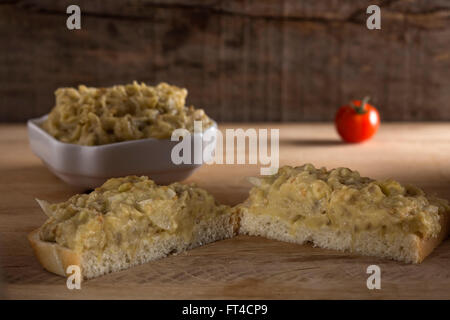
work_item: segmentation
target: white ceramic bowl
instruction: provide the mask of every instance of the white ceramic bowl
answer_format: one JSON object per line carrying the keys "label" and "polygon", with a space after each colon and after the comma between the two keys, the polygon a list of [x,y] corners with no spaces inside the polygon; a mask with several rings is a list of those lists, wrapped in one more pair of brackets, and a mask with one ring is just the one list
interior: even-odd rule
{"label": "white ceramic bowl", "polygon": [[[172,182],[184,180],[203,164],[211,159],[203,158],[202,164],[174,164],[171,159],[171,151],[178,141],[163,140],[151,138],[121,142],[97,146],[84,146],[60,142],[40,127],[47,115],[39,118],[29,120],[27,124],[30,145],[32,150],[55,175],[69,184],[92,190],[104,183],[108,178],[132,175],[146,175],[159,184],[167,184]],[[213,130],[212,134],[217,133],[217,124],[215,124],[202,133],[191,134],[191,143],[201,143],[204,149],[209,143],[214,143],[210,148],[215,148],[215,141],[208,142],[202,137],[208,130]],[[192,146],[192,155],[196,150]]]}

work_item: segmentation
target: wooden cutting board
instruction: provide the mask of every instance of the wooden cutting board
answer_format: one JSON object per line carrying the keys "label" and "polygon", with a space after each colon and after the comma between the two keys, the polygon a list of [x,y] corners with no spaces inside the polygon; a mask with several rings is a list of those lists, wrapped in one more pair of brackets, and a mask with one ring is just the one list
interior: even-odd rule
{"label": "wooden cutting board", "polygon": [[[0,125],[0,260],[3,297],[11,298],[64,299],[118,298],[161,299],[236,299],[369,298],[450,298],[450,240],[446,240],[421,265],[409,265],[382,259],[354,255],[253,237],[240,237],[211,244],[174,256],[84,282],[80,291],[67,289],[65,279],[47,272],[38,264],[26,239],[27,233],[40,226],[46,219],[33,198],[45,199],[54,202],[63,201],[75,193],[84,191],[66,185],[51,174],[30,151],[24,125]],[[442,123],[383,124],[375,139],[363,144],[349,145],[340,142],[331,124],[258,124],[256,128],[280,127],[280,163],[294,165],[310,162],[316,165],[329,167],[346,166],[360,171],[362,175],[378,178],[394,178],[406,183],[413,183],[432,193],[450,200],[450,123]],[[233,205],[245,199],[250,186],[245,180],[246,176],[258,175],[259,167],[255,165],[213,165],[201,167],[188,181],[195,182],[215,195],[219,201]],[[367,290],[367,266],[377,264],[381,269],[381,290]],[[225,125],[221,128],[246,127],[250,125]]]}

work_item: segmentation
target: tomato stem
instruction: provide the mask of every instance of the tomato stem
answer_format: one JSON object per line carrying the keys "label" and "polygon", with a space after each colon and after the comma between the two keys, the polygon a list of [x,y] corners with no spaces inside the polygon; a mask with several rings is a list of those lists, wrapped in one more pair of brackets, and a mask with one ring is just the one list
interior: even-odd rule
{"label": "tomato stem", "polygon": [[363,114],[367,112],[366,107],[366,105],[370,99],[370,97],[369,96],[365,96],[362,100],[360,106],[356,106],[354,103],[353,106],[355,110],[358,114]]}

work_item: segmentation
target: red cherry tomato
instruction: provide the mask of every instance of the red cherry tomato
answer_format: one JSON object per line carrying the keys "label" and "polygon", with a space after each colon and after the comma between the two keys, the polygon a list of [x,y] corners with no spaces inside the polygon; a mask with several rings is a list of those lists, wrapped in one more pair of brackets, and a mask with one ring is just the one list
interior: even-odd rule
{"label": "red cherry tomato", "polygon": [[335,117],[335,123],[337,131],[344,141],[353,143],[357,142],[361,142],[370,138],[375,134],[378,129],[380,122],[379,113],[375,107],[367,103],[368,99],[367,97],[362,100],[356,100],[352,101],[351,105],[346,105],[339,108]]}

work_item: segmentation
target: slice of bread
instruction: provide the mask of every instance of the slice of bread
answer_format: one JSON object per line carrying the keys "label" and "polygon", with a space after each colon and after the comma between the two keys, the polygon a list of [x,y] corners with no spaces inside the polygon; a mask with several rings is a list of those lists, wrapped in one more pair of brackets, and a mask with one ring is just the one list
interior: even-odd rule
{"label": "slice of bread", "polygon": [[250,179],[254,186],[247,201],[235,208],[240,216],[240,224],[239,233],[254,236],[260,236],[272,239],[300,244],[309,243],[322,248],[353,252],[359,254],[392,259],[409,263],[420,263],[428,255],[448,236],[450,228],[448,205],[445,200],[428,197],[419,189],[412,187],[404,187],[394,181],[381,182],[359,176],[358,172],[343,168],[328,171],[324,168],[316,170],[311,164],[296,168],[288,167],[280,168],[278,174],[268,177]]}
{"label": "slice of bread", "polygon": [[49,204],[44,201],[38,201],[43,211],[49,218],[43,226],[29,234],[28,238],[37,258],[44,268],[51,272],[65,276],[69,265],[75,265],[80,267],[83,278],[87,279],[117,271],[216,241],[232,237],[237,232],[237,221],[231,209],[227,206],[218,204],[208,192],[193,185],[185,185],[177,183],[167,186],[158,186],[147,177],[130,177],[111,179],[91,193],[73,196],[68,201],[56,204]]}

